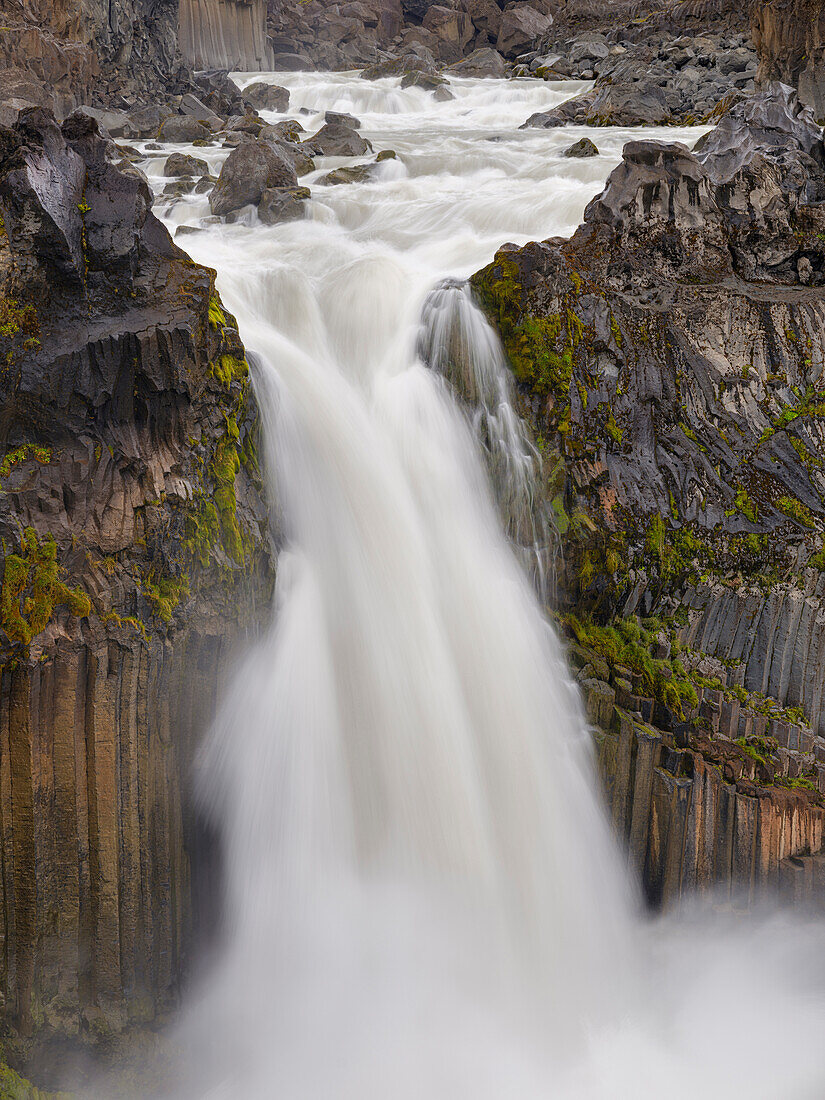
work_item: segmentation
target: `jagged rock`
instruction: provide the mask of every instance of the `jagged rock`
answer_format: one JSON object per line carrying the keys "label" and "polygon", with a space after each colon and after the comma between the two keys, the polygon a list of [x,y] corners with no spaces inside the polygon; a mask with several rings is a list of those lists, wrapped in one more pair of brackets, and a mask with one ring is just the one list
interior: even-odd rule
{"label": "jagged rock", "polygon": [[482,78],[487,77],[502,77],[506,75],[506,65],[500,53],[492,48],[477,49],[461,61],[455,63],[449,67],[449,71],[461,76]]}
{"label": "jagged rock", "polygon": [[258,205],[264,191],[269,188],[293,188],[297,186],[297,177],[293,165],[280,148],[266,142],[247,141],[234,150],[223,164],[217,183],[209,198],[210,208],[213,214],[221,216],[236,210],[247,204]]}
{"label": "jagged rock", "polygon": [[314,135],[301,143],[303,150],[313,156],[358,156],[372,151],[372,147],[369,141],[361,136],[357,131],[347,126],[326,123],[323,127]]}
{"label": "jagged rock", "polygon": [[569,158],[587,158],[599,155],[599,151],[596,145],[588,138],[582,138],[564,150],[562,155]]}
{"label": "jagged rock", "polygon": [[248,85],[241,93],[245,103],[258,110],[265,110],[282,114],[288,110],[290,99],[290,94],[288,90],[282,87],[260,81]]}
{"label": "jagged rock", "polygon": [[276,148],[291,164],[297,176],[305,175],[314,170],[315,166],[314,160],[300,143],[294,140],[287,140],[278,133],[269,133],[268,129],[259,136],[259,141],[268,143]]}
{"label": "jagged rock", "polygon": [[194,176],[208,173],[208,165],[206,161],[193,156],[176,152],[170,155],[165,162],[163,174],[168,177]]}
{"label": "jagged rock", "polygon": [[170,143],[191,143],[198,140],[209,139],[212,135],[212,130],[208,124],[191,116],[179,115],[174,115],[165,119],[160,125],[157,136],[159,141]]}
{"label": "jagged rock", "polygon": [[502,14],[500,6],[493,0],[464,0],[464,7],[471,19],[476,30],[487,35],[490,41],[495,41],[498,35],[501,23]]}
{"label": "jagged rock", "polygon": [[271,225],[286,221],[296,220],[304,217],[306,212],[305,203],[311,196],[309,188],[304,187],[292,188],[267,188],[262,195],[258,208],[258,217],[263,224]]}
{"label": "jagged rock", "polygon": [[553,21],[552,16],[543,14],[525,3],[520,3],[516,6],[509,8],[503,13],[496,43],[497,50],[508,58],[512,58],[530,48],[539,37],[547,32]]}
{"label": "jagged rock", "polygon": [[0,929],[6,948],[3,976],[8,1021],[24,1035],[42,1027],[53,1036],[113,1035],[130,1020],[172,1005],[194,934],[191,898],[213,866],[182,778],[213,715],[216,685],[231,656],[233,630],[256,627],[255,603],[267,604],[272,581],[267,515],[254,472],[256,406],[238,333],[214,292],[214,275],[181,253],[151,210],[152,196],[142,176],[113,166],[93,118],[78,112],[59,128],[49,113],[24,111],[13,130],[0,130],[0,343],[2,347],[0,502],[3,592],[0,626],[0,757],[7,781],[0,792],[3,823]]}
{"label": "jagged rock", "polygon": [[596,126],[600,125],[633,126],[664,124],[670,120],[671,114],[665,94],[660,87],[639,81],[631,84],[609,84],[566,101],[549,112],[540,112],[531,116],[522,128],[529,127],[552,128],[568,124]]}
{"label": "jagged rock", "polygon": [[245,105],[240,89],[231,79],[225,70],[205,70],[193,74],[193,82],[197,88],[204,104],[222,118],[228,118],[233,115],[245,113]]}

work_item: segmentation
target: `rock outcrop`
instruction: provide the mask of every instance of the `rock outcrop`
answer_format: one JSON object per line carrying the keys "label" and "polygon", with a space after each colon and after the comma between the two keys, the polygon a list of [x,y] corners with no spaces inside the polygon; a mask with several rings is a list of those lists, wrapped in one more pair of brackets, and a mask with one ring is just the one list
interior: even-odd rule
{"label": "rock outcrop", "polygon": [[178,0],[78,0],[72,3],[56,3],[51,0],[8,0],[2,5],[4,26],[0,48],[0,65],[15,71],[28,73],[48,98],[34,103],[50,107],[62,117],[75,106],[124,94],[150,97],[169,90],[187,76],[177,45]]}
{"label": "rock outcrop", "polygon": [[825,118],[825,3],[821,0],[755,0],[751,7],[753,40],[759,55],[759,79],[761,83],[778,80],[797,87],[801,101],[812,108],[817,119],[821,121]]}
{"label": "rock outcrop", "polygon": [[[825,785],[825,694],[821,665],[825,554],[825,388],[825,152],[821,131],[790,88],[774,84],[765,94],[738,101],[692,152],[681,144],[633,141],[572,239],[502,247],[493,263],[472,279],[480,302],[499,331],[519,387],[522,409],[544,447],[548,492],[563,550],[559,592],[575,638],[601,662],[618,706],[637,711],[642,695],[654,700],[645,720],[672,734],[670,745],[713,763],[721,740],[772,764],[745,797],[769,799],[774,814],[788,785],[816,801]],[[666,635],[642,645],[632,616],[652,617]],[[662,763],[666,776],[695,775],[694,762]],[[800,721],[809,732],[789,733]]]}
{"label": "rock outcrop", "polygon": [[133,1020],[147,1020],[173,1002],[194,940],[192,896],[202,890],[214,858],[195,816],[188,787],[192,755],[210,717],[234,645],[266,616],[273,575],[269,528],[256,459],[257,412],[243,347],[214,290],[214,273],[189,261],[151,212],[152,198],[144,178],[122,162],[88,115],[74,114],[60,127],[46,111],[26,110],[12,129],[0,129],[0,387],[2,589],[0,627],[0,983],[7,1020],[20,1035],[106,1037]]}
{"label": "rock outcrop", "polygon": [[666,31],[650,29],[644,39],[638,42],[638,28],[615,25],[605,33],[591,32],[566,41],[548,36],[530,65],[532,71],[548,80],[569,79],[595,80],[595,87],[548,112],[537,113],[528,120],[527,126],[553,127],[570,123],[591,126],[685,124],[715,119],[735,96],[754,92],[757,69],[756,54],[743,34],[706,33],[690,37],[682,35],[675,37]]}

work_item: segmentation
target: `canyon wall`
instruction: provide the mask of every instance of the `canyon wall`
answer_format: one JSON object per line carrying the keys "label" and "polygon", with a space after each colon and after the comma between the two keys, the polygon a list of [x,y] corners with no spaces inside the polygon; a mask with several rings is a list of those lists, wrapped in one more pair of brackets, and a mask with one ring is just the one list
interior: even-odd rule
{"label": "canyon wall", "polygon": [[237,328],[214,291],[214,272],[197,266],[177,248],[152,213],[149,186],[98,133],[94,120],[75,113],[60,128],[47,111],[24,110],[13,129],[0,129],[0,534],[0,984],[7,1020],[21,1036],[77,1035],[90,1040],[111,1035],[133,1020],[147,1020],[174,1001],[194,938],[192,899],[214,858],[195,814],[190,765],[236,651],[266,618],[273,581],[273,550],[257,461],[257,409]]}
{"label": "canyon wall", "polygon": [[759,78],[762,83],[777,79],[798,88],[801,101],[810,106],[818,120],[825,118],[825,3],[821,0],[754,0],[751,7],[752,36],[760,58]]}
{"label": "canyon wall", "polygon": [[[17,91],[30,93],[22,97],[56,111],[62,117],[77,105],[120,95],[152,97],[175,87],[184,64],[177,47],[178,0],[28,0],[0,0],[4,28],[0,46],[0,93],[5,104],[14,100]],[[39,98],[32,99],[32,82],[38,90]]]}
{"label": "canyon wall", "polygon": [[[602,758],[616,816],[653,902],[661,905],[697,884],[698,870],[663,871],[675,859],[681,869],[692,845],[724,848],[701,881],[742,879],[733,862],[730,827],[744,829],[748,888],[761,879],[754,852],[770,866],[820,849],[825,759],[821,624],[825,621],[825,477],[820,457],[825,449],[825,152],[821,130],[788,89],[774,84],[762,95],[736,102],[691,153],[682,144],[631,141],[603,191],[586,209],[583,223],[572,238],[505,246],[472,282],[480,303],[499,332],[512,367],[523,412],[542,447],[546,496],[558,534],[560,618],[571,638],[594,725],[606,736]],[[641,787],[616,763],[648,749],[656,741]],[[672,857],[655,848],[656,829],[676,838]],[[645,837],[630,838],[626,826],[633,815]],[[705,813],[707,798],[734,816]],[[641,741],[632,731],[650,726]]]}
{"label": "canyon wall", "polygon": [[273,55],[267,41],[267,0],[180,0],[179,17],[179,40],[182,53],[196,70],[213,69],[226,69],[236,71],[273,69]]}

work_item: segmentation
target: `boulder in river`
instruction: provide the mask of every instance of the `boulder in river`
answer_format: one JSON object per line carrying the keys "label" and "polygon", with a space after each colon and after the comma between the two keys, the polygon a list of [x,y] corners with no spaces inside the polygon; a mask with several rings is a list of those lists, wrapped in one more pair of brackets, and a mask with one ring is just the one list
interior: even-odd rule
{"label": "boulder in river", "polygon": [[596,145],[589,139],[585,137],[574,143],[568,147],[563,151],[562,155],[568,158],[587,158],[599,155],[599,151]]}
{"label": "boulder in river", "polygon": [[199,140],[205,140],[212,137],[212,129],[207,123],[191,116],[181,115],[174,115],[165,119],[161,124],[158,131],[158,141],[172,143],[192,143]]}
{"label": "boulder in river", "polygon": [[175,152],[168,157],[164,165],[163,174],[168,177],[177,177],[201,175],[208,172],[208,165],[206,161],[191,155]]}
{"label": "boulder in river", "polygon": [[324,118],[325,123],[336,126],[342,126],[354,129],[359,129],[362,123],[354,116],[347,113],[332,111],[326,111]]}
{"label": "boulder in river", "polygon": [[293,165],[281,149],[266,142],[247,141],[236,148],[225,161],[216,184],[209,198],[210,208],[213,214],[222,216],[249,204],[257,205],[266,188],[293,188],[297,186],[297,176]]}
{"label": "boulder in river", "polygon": [[304,150],[313,156],[358,156],[372,151],[372,145],[354,129],[346,125],[325,123],[323,127],[314,135],[302,143]]}
{"label": "boulder in river", "polygon": [[279,113],[283,113],[288,110],[290,99],[290,92],[285,88],[262,81],[258,81],[246,86],[241,93],[245,103],[257,110],[264,110]]}
{"label": "boulder in river", "polygon": [[268,225],[299,219],[305,216],[306,210],[305,203],[311,196],[310,190],[305,187],[272,187],[265,190],[262,195],[258,207],[258,216],[261,222]]}
{"label": "boulder in river", "polygon": [[460,61],[450,65],[448,71],[461,76],[481,78],[492,77],[502,77],[506,75],[507,67],[502,55],[496,50],[488,47],[476,50]]}

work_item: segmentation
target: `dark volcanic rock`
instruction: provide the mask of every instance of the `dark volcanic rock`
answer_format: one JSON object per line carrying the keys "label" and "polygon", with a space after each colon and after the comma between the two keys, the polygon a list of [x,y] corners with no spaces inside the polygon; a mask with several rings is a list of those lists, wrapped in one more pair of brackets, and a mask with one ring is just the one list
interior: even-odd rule
{"label": "dark volcanic rock", "polygon": [[190,155],[179,153],[173,153],[165,162],[163,174],[168,177],[195,176],[208,173],[208,165],[204,160]]}
{"label": "dark volcanic rock", "polygon": [[359,156],[373,150],[370,142],[349,126],[326,123],[317,133],[302,143],[304,150],[313,156]]}
{"label": "dark volcanic rock", "polygon": [[449,71],[461,76],[474,77],[502,77],[506,75],[507,67],[500,53],[488,47],[474,51],[462,60],[449,66]]}
{"label": "dark volcanic rock", "polygon": [[0,792],[0,810],[15,859],[3,855],[0,930],[6,947],[6,1022],[23,1034],[111,1036],[136,1016],[163,1010],[173,1004],[193,938],[192,894],[209,871],[184,777],[214,710],[215,688],[238,632],[256,626],[255,603],[267,604],[272,578],[267,516],[254,463],[257,410],[237,329],[214,291],[214,274],[190,261],[151,212],[152,196],[141,174],[113,166],[93,118],[77,113],[59,127],[47,112],[24,111],[14,129],[0,129],[0,375],[2,606],[0,621],[0,745],[15,782]]}
{"label": "dark volcanic rock", "polygon": [[305,216],[306,211],[305,204],[310,197],[310,190],[305,187],[296,187],[292,188],[269,188],[264,191],[258,206],[258,216],[261,222],[268,225],[299,219]]}
{"label": "dark volcanic rock", "polygon": [[293,165],[281,149],[266,142],[247,141],[232,152],[224,163],[216,185],[209,198],[212,214],[225,215],[248,204],[257,205],[266,188],[293,188],[297,186],[297,177]]}
{"label": "dark volcanic rock", "polygon": [[569,158],[587,158],[599,155],[599,151],[596,145],[588,138],[582,138],[564,150],[562,155]]}
{"label": "dark volcanic rock", "polygon": [[547,32],[553,21],[552,16],[543,14],[525,3],[518,3],[507,8],[503,13],[496,42],[497,49],[507,58],[513,58],[531,47],[535,41]]}
{"label": "dark volcanic rock", "polygon": [[825,356],[825,157],[820,131],[797,106],[789,89],[774,85],[767,94],[737,104],[695,154],[679,144],[632,141],[604,190],[587,208],[583,224],[572,238],[500,249],[493,264],[472,280],[486,309],[501,331],[531,420],[560,457],[566,475],[561,500],[567,515],[588,515],[591,523],[569,542],[567,583],[580,601],[619,606],[631,591],[673,595],[688,577],[738,578],[737,600],[752,578],[779,573],[803,581],[803,564],[820,551],[825,533],[825,476],[818,458],[825,447],[825,394],[820,376]]}
{"label": "dark volcanic rock", "polygon": [[199,140],[209,139],[212,135],[212,130],[208,124],[191,116],[181,115],[174,115],[165,119],[161,124],[157,134],[158,140],[162,142],[177,143],[189,143]]}
{"label": "dark volcanic rock", "polygon": [[326,111],[324,117],[325,123],[335,126],[341,126],[356,129],[361,128],[361,122],[351,114],[343,113],[332,111]]}
{"label": "dark volcanic rock", "polygon": [[282,87],[264,82],[255,82],[244,88],[241,94],[245,103],[258,110],[265,110],[284,114],[288,109],[290,100],[290,94],[288,90]]}

